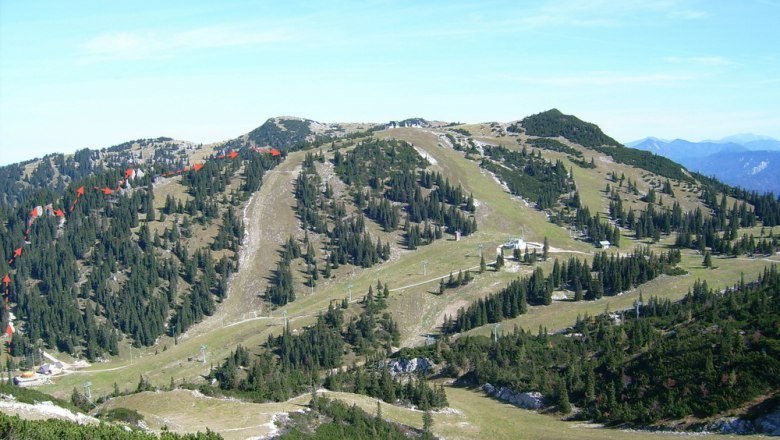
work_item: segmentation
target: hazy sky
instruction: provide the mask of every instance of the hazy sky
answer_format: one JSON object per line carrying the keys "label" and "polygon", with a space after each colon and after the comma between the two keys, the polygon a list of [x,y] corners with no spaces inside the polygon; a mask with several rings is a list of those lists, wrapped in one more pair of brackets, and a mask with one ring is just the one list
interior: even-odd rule
{"label": "hazy sky", "polygon": [[261,2],[257,1],[0,1],[0,163],[13,162],[56,151],[70,152],[83,147],[100,148],[138,138],[165,136],[205,143],[235,137],[278,115],[296,115],[325,122],[348,121],[380,122],[411,117],[468,122],[513,120],[554,107],[600,125],[610,135],[624,142],[649,135],[696,140],[746,132],[780,136],[780,0],[677,1],[673,0],[447,1],[438,2],[366,1]]}

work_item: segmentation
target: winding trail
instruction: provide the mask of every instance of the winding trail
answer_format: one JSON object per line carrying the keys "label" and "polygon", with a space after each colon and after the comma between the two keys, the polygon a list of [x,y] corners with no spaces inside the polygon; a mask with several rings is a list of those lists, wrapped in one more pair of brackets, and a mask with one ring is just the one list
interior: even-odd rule
{"label": "winding trail", "polygon": [[[264,173],[261,189],[253,195],[243,211],[245,234],[239,257],[239,270],[230,278],[228,295],[212,316],[197,324],[179,338],[185,339],[203,334],[220,327],[228,327],[249,321],[269,318],[258,316],[265,312],[263,301],[259,296],[267,286],[267,278],[276,266],[278,259],[277,251],[290,234],[295,234],[298,229],[298,222],[293,210],[295,203],[293,193],[294,182],[304,157],[304,152],[294,152],[275,168]],[[248,313],[255,314],[254,318],[240,319]]]}
{"label": "winding trail", "polygon": [[[258,316],[244,319],[224,325],[225,329],[231,327],[254,321],[269,320],[297,319],[317,316],[328,309],[324,308],[308,313],[303,313],[287,315],[286,317],[283,315]],[[403,286],[389,289],[389,293],[398,292],[408,289],[435,282],[449,277],[451,272],[448,272],[443,275],[432,278],[426,280]],[[551,248],[549,253],[574,253],[586,255],[592,255],[594,254],[573,250],[566,250],[555,248]],[[472,271],[478,270],[480,265],[463,268],[457,270]],[[360,302],[360,297],[348,302],[352,304]],[[495,261],[491,262],[486,262],[487,267],[495,265]]]}

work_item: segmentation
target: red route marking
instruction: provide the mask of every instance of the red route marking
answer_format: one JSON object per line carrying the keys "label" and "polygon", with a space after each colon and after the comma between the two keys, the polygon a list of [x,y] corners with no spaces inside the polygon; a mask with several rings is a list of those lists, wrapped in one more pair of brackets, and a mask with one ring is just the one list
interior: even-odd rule
{"label": "red route marking", "polygon": [[[107,187],[100,188],[96,187],[94,189],[100,191],[105,195],[110,195],[119,190],[135,172],[131,167],[125,170],[125,178],[119,183],[119,187],[115,190]],[[199,171],[204,168],[204,163],[198,163],[190,167],[185,167],[181,170],[169,171],[162,175],[167,177],[180,174],[189,171]],[[75,189],[76,198],[74,199],[69,211],[73,212],[81,197],[85,195],[85,187],[81,186]],[[281,154],[279,150],[273,148],[269,150],[265,148],[260,148],[256,146],[250,148],[256,152],[265,153],[269,153],[273,156],[280,156]],[[11,280],[10,276],[6,274],[1,281],[5,284],[5,305],[7,310],[9,309],[8,298],[8,286]],[[23,254],[23,247],[14,249],[12,258],[7,262],[11,264]],[[234,150],[229,153],[216,156],[217,159],[223,159],[227,158],[234,159],[238,157],[239,153]],[[64,210],[60,209],[51,210],[48,204],[49,213],[57,217],[65,218],[66,214]],[[36,206],[30,213],[31,218],[28,222],[28,226],[31,226],[33,222],[39,215],[39,210]],[[28,240],[30,233],[30,227],[26,229],[25,241]],[[6,342],[7,346],[7,350],[10,354],[10,332],[9,335],[9,341]],[[12,329],[9,323],[7,331]]]}

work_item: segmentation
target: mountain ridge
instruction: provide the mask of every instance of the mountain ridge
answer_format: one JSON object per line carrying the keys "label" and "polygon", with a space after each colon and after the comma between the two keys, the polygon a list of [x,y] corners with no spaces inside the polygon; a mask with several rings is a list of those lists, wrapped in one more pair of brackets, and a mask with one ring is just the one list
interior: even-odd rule
{"label": "mountain ridge", "polygon": [[726,137],[716,141],[693,142],[682,139],[665,141],[652,137],[628,143],[635,148],[670,158],[692,170],[708,176],[713,176],[728,184],[758,191],[769,191],[780,195],[780,146],[780,142],[770,137],[751,134],[741,134]]}

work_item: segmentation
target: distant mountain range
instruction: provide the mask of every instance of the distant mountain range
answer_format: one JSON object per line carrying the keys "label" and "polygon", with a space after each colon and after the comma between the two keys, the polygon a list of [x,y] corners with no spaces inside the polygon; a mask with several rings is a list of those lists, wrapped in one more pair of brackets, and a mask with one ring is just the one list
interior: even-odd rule
{"label": "distant mountain range", "polygon": [[718,140],[707,140],[699,142],[693,142],[681,139],[667,140],[651,137],[627,143],[624,145],[638,149],[652,152],[680,163],[690,170],[709,176],[714,176],[725,183],[761,192],[771,191],[775,194],[780,194],[780,141],[770,137],[751,134],[738,134]]}

